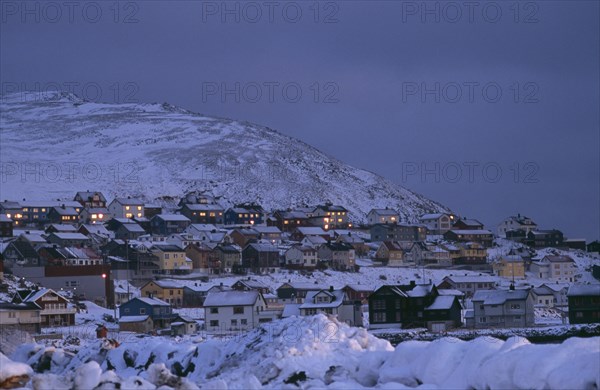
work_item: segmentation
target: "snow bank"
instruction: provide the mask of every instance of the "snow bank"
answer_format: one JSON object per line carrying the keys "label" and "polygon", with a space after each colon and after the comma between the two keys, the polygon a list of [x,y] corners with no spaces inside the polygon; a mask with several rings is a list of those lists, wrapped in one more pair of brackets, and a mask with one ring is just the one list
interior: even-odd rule
{"label": "snow bank", "polygon": [[385,388],[502,389],[506,388],[523,389],[537,388],[570,389],[598,388],[600,384],[600,338],[571,338],[561,344],[534,345],[523,338],[514,337],[505,341],[489,337],[482,337],[468,342],[452,338],[445,338],[430,342],[420,341],[403,342],[394,349],[388,342],[375,337],[362,328],[353,328],[322,315],[310,317],[294,317],[266,324],[246,334],[225,340],[209,339],[148,337],[132,338],[120,345],[102,340],[91,342],[72,356],[58,348],[47,348],[33,344],[25,345],[15,352],[12,359],[28,364],[23,366],[38,372],[27,385],[34,388],[114,388],[151,389],[163,386],[179,389],[212,388],[227,389],[288,388],[365,388],[372,387]]}

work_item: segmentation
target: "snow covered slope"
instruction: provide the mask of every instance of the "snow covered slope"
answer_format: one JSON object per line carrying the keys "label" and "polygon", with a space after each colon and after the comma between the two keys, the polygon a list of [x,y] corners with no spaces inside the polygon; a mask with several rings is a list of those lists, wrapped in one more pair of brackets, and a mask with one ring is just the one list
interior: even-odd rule
{"label": "snow covered slope", "polygon": [[321,315],[311,317],[294,317],[274,322],[228,340],[188,338],[138,337],[134,335],[120,345],[105,339],[57,348],[34,344],[23,344],[9,359],[0,354],[0,379],[25,374],[25,387],[39,389],[136,389],[150,389],[161,386],[178,389],[248,389],[271,388],[277,389],[318,388],[346,389],[371,388],[401,389],[406,388],[441,389],[597,389],[600,384],[600,338],[571,338],[560,344],[535,345],[522,338],[513,337],[505,341],[485,336],[468,342],[452,338],[442,338],[432,342],[406,341],[394,348],[386,341],[377,338],[361,328],[354,328]]}
{"label": "snow covered slope", "polygon": [[208,191],[222,199],[225,206],[235,202],[258,201],[267,209],[283,208],[303,204],[313,204],[329,201],[345,205],[360,222],[372,207],[397,207],[405,220],[410,221],[422,213],[448,210],[441,205],[370,172],[351,167],[298,140],[261,126],[245,122],[207,117],[166,104],[101,104],[84,101],[69,93],[18,93],[2,97],[0,105],[0,139],[2,171],[0,198],[38,200],[46,198],[71,198],[76,190],[100,190],[110,197],[117,195],[143,195],[148,200],[177,198],[190,191]]}

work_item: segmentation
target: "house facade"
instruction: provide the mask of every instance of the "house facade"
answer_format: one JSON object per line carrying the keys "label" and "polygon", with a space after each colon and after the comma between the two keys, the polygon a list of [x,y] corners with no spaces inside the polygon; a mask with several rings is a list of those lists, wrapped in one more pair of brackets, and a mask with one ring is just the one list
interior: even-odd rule
{"label": "house facade", "polygon": [[135,218],[141,218],[145,217],[145,212],[144,203],[141,199],[130,198],[116,198],[109,204],[108,209],[110,214],[115,218],[126,218],[130,219]]}
{"label": "house facade", "polygon": [[530,266],[530,270],[537,278],[550,280],[558,282],[574,282],[577,269],[574,261],[570,256],[546,256],[538,261],[533,261]]}
{"label": "house facade", "polygon": [[285,263],[287,267],[292,268],[316,268],[318,261],[317,250],[313,247],[302,245],[295,245],[288,249],[285,253]]}
{"label": "house facade", "polygon": [[506,237],[506,233],[509,231],[522,230],[526,234],[537,229],[537,224],[530,218],[523,215],[518,214],[515,216],[510,216],[504,220],[499,224],[497,228],[497,232],[498,236],[502,237]]}
{"label": "house facade", "polygon": [[139,320],[144,316],[149,316],[152,320],[153,328],[167,328],[172,320],[174,316],[172,312],[172,307],[167,303],[159,299],[152,297],[137,297],[119,306],[119,312],[120,320],[125,317],[135,316]]}
{"label": "house facade", "polygon": [[568,302],[569,324],[595,323],[600,323],[600,285],[571,285],[567,294],[568,298]]}
{"label": "house facade", "polygon": [[475,292],[472,299],[475,328],[492,328],[501,327],[510,328],[529,327],[534,325],[534,300],[530,290],[480,290]]}
{"label": "house facade", "polygon": [[155,297],[169,304],[174,307],[181,307],[183,304],[183,285],[175,281],[156,280],[146,282],[141,288],[140,291],[142,297]]}
{"label": "house facade", "polygon": [[70,326],[75,325],[75,317],[76,309],[70,305],[70,301],[53,290],[44,287],[43,289],[31,291],[18,291],[13,298],[13,303],[17,303],[34,304],[40,308],[40,323],[41,327]]}
{"label": "house facade", "polygon": [[368,223],[371,225],[380,224],[396,224],[399,220],[399,215],[396,211],[391,209],[386,208],[384,209],[371,209],[367,216]]}
{"label": "house facade", "polygon": [[319,260],[324,261],[329,263],[333,269],[344,271],[354,270],[355,262],[355,249],[350,245],[338,242],[330,242],[323,245],[318,249],[318,254]]}
{"label": "house facade", "polygon": [[445,233],[452,228],[452,225],[455,219],[455,215],[444,213],[436,213],[432,214],[428,214],[422,215],[419,219],[420,223],[426,227],[430,234],[440,235]]}
{"label": "house facade", "polygon": [[209,293],[204,302],[206,331],[209,333],[222,333],[246,331],[254,328],[262,323],[273,321],[273,318],[267,310],[267,305],[259,291],[226,291],[222,292]]}
{"label": "house facade", "polygon": [[3,331],[11,329],[16,329],[22,331],[33,333],[39,333],[41,329],[41,311],[40,307],[33,303],[18,303],[0,302],[0,323]]}
{"label": "house facade", "polygon": [[187,227],[191,224],[191,220],[187,217],[183,215],[179,214],[158,214],[153,217],[150,221],[151,230],[153,234],[160,235],[167,235],[183,233]]}
{"label": "house facade", "polygon": [[351,326],[362,326],[363,322],[361,307],[360,303],[356,304],[354,302],[347,300],[344,290],[336,290],[331,287],[325,290],[309,291],[306,296],[304,301],[299,307],[301,316],[307,316],[319,314],[324,314],[336,317],[338,321],[346,323]]}

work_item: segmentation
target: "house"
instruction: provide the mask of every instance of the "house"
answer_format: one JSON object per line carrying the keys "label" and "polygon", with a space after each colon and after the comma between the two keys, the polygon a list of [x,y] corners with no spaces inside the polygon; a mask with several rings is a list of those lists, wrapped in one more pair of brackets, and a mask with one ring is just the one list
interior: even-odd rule
{"label": "house", "polygon": [[567,294],[568,298],[568,302],[569,324],[595,323],[600,323],[600,285],[571,285]]}
{"label": "house", "polygon": [[84,224],[102,224],[106,222],[112,218],[112,217],[107,208],[84,208],[80,214],[80,222]]}
{"label": "house", "polygon": [[241,228],[239,229],[234,229],[229,235],[233,243],[243,248],[247,245],[252,242],[258,242],[260,235],[255,229],[251,228]]}
{"label": "house", "polygon": [[348,300],[353,301],[360,301],[362,305],[368,303],[368,298],[370,294],[374,292],[374,288],[370,286],[358,284],[347,284],[343,289],[345,293]]}
{"label": "house", "polygon": [[588,244],[587,245],[587,251],[591,253],[600,253],[600,241],[596,240],[596,241],[591,242]]}
{"label": "house", "polygon": [[486,328],[503,327],[508,328],[529,327],[534,325],[534,300],[530,290],[480,290],[476,291],[472,298],[474,326],[476,328]]}
{"label": "house", "polygon": [[441,267],[448,267],[452,265],[453,261],[450,255],[450,251],[446,249],[440,245],[434,245],[430,244],[425,246],[425,250],[421,253],[423,265],[435,265]]}
{"label": "house", "polygon": [[21,205],[17,202],[5,200],[6,201],[0,202],[0,214],[4,215],[13,222],[14,226],[18,226],[23,218]]}
{"label": "house", "polygon": [[144,202],[139,199],[129,197],[125,198],[116,198],[109,204],[108,209],[109,213],[115,218],[126,218],[131,219],[135,217],[139,218],[143,218],[145,214]]}
{"label": "house", "polygon": [[192,224],[217,224],[222,225],[224,221],[224,211],[223,207],[217,204],[191,204],[185,203],[178,212],[190,219]]}
{"label": "house", "polygon": [[332,237],[320,227],[296,227],[290,236],[291,240],[300,242],[305,238],[311,236],[317,236],[322,238],[328,240]]}
{"label": "house", "polygon": [[26,240],[18,239],[9,243],[8,244],[3,253],[4,261],[10,264],[19,264],[25,266],[35,266],[40,265],[40,260],[39,255],[34,246]]}
{"label": "house", "polygon": [[172,336],[181,336],[195,334],[198,328],[196,321],[186,316],[178,314],[171,323]]}
{"label": "house", "polygon": [[383,209],[371,209],[367,215],[367,220],[370,225],[381,224],[396,224],[399,220],[399,214],[394,210],[387,208]]}
{"label": "house", "polygon": [[[159,299],[152,297],[136,297],[122,304],[119,308],[119,321],[121,322],[123,318],[133,316],[137,317],[144,316],[149,316],[152,320],[152,324],[154,328],[167,328],[173,318],[172,307],[167,303]],[[139,317],[137,321],[146,321],[140,318]]]}
{"label": "house", "polygon": [[57,207],[52,207],[48,213],[48,221],[53,223],[62,224],[75,224],[79,223],[79,211],[72,207],[67,207],[64,205]]}
{"label": "house", "polygon": [[582,238],[569,238],[563,240],[563,245],[567,248],[574,250],[579,250],[586,251],[586,240]]}
{"label": "house", "polygon": [[242,331],[246,331],[255,328],[261,323],[269,322],[274,319],[267,310],[267,306],[260,292],[254,290],[250,291],[230,291],[209,293],[204,302],[206,331],[209,333],[216,333]]}
{"label": "house", "polygon": [[562,232],[556,229],[550,230],[533,230],[528,233],[526,242],[531,246],[535,248],[556,247],[561,247],[563,244],[564,237]]}
{"label": "house", "polygon": [[404,253],[403,258],[403,263],[406,265],[423,265],[423,255],[427,250],[427,246],[422,242],[415,242],[399,241],[398,244],[402,249]]}
{"label": "house", "polygon": [[333,269],[344,271],[354,271],[355,265],[355,251],[352,246],[344,243],[336,242],[329,242],[318,248],[318,256],[319,260],[329,263]]}
{"label": "house", "polygon": [[236,205],[232,208],[227,209],[224,213],[224,225],[256,225],[264,223],[264,216],[265,212],[261,206],[256,204],[243,204],[241,205]]}
{"label": "house", "polygon": [[422,215],[419,219],[420,223],[426,227],[430,234],[440,235],[445,233],[452,228],[453,221],[455,220],[455,216],[451,214],[443,213],[435,213],[433,214],[428,214]]}
{"label": "house", "polygon": [[544,283],[542,286],[552,291],[554,297],[553,302],[555,308],[567,312],[568,310],[568,299],[567,295],[570,284],[568,283],[560,283],[554,282],[556,283]]}
{"label": "house", "polygon": [[160,214],[154,216],[150,221],[151,230],[152,234],[161,235],[169,235],[174,234],[183,233],[187,227],[191,224],[191,220],[184,215],[176,214]]}
{"label": "house", "polygon": [[144,206],[145,217],[150,219],[154,217],[156,215],[162,214],[163,210],[161,206],[154,204],[146,203]]}
{"label": "house", "polygon": [[328,242],[329,241],[320,236],[306,236],[300,243],[301,245],[311,247],[317,249]]}
{"label": "house", "polygon": [[491,290],[496,288],[496,280],[494,277],[481,275],[471,275],[457,276],[451,275],[443,278],[442,282],[438,285],[438,289],[448,289],[457,290],[464,294],[467,297],[471,297],[477,290]]}
{"label": "house", "polygon": [[231,291],[232,289],[228,286],[224,286],[222,282],[220,285],[201,284],[203,283],[194,282],[194,285],[188,285],[184,286],[183,291],[183,307],[202,307],[204,303],[205,298],[209,293],[216,292]]}
{"label": "house", "polygon": [[523,229],[516,229],[514,230],[507,230],[504,234],[505,238],[508,240],[520,243],[526,243],[528,239],[527,236],[527,231]]}
{"label": "house", "polygon": [[460,230],[452,229],[443,234],[444,239],[452,241],[461,242],[475,242],[481,244],[483,247],[488,248],[492,246],[493,241],[493,237],[492,233],[488,230],[483,229],[469,230]]}
{"label": "house", "polygon": [[270,287],[263,283],[257,280],[254,280],[248,277],[247,279],[241,279],[237,281],[231,285],[231,289],[238,291],[249,291],[253,290],[258,291],[264,295],[272,293]]}
{"label": "house", "polygon": [[555,304],[554,291],[544,285],[541,286],[533,288],[531,291],[534,302],[534,307],[549,308],[554,308]]}
{"label": "house", "polygon": [[25,201],[25,200],[19,204],[21,208],[20,212],[13,214],[13,219],[16,224],[26,224],[28,223],[43,224],[47,223],[49,219],[49,214],[52,208],[70,208],[74,209],[76,213],[80,213],[82,210],[82,206],[78,202],[72,201]]}
{"label": "house", "polygon": [[132,299],[134,295],[134,289],[127,280],[124,285],[115,281],[114,288],[114,296],[115,294],[114,301],[115,305],[118,306]]}
{"label": "house", "polygon": [[334,205],[331,203],[327,203],[324,205],[320,205],[315,207],[310,218],[310,225],[322,227],[324,230],[337,229],[347,229],[353,225],[349,222],[349,211],[342,206],[338,205]]}
{"label": "house", "polygon": [[318,261],[317,250],[313,247],[302,245],[294,245],[285,252],[285,263],[286,267],[291,268],[316,268]]}
{"label": "house", "polygon": [[280,257],[278,248],[270,244],[250,243],[242,250],[242,267],[250,270],[255,273],[266,273],[273,272],[280,267]]}
{"label": "house", "polygon": [[530,266],[530,270],[534,276],[542,279],[546,279],[559,282],[574,282],[575,276],[577,269],[574,261],[571,257],[564,255],[556,256],[548,255],[538,261],[533,261]]}
{"label": "house", "polygon": [[153,245],[151,249],[152,254],[156,257],[155,261],[159,268],[161,274],[182,274],[189,273],[192,269],[192,261],[188,259],[184,250],[178,246],[165,244],[161,244],[157,245]]}
{"label": "house", "polygon": [[97,236],[104,237],[107,241],[115,235],[107,229],[103,224],[81,224],[77,230],[77,232],[89,237],[89,236],[93,235]]}
{"label": "house", "polygon": [[0,322],[3,333],[11,329],[32,333],[39,333],[41,330],[41,308],[32,302],[18,303],[0,302]]}
{"label": "house", "polygon": [[221,244],[223,245],[218,245],[214,248],[214,252],[218,261],[220,265],[220,272],[230,273],[241,268],[242,264],[242,252],[240,247],[236,245],[228,244]]}
{"label": "house", "polygon": [[[371,294],[368,299],[370,328],[390,328],[399,327],[403,328],[420,327],[424,327],[428,324],[425,314],[425,309],[433,304],[438,294],[436,287],[432,284],[417,284],[413,281],[408,285],[385,285],[380,287]],[[450,320],[450,312],[447,312],[448,319]],[[436,321],[440,321],[439,316]]]}
{"label": "house", "polygon": [[64,247],[69,246],[81,247],[89,243],[89,238],[82,234],[77,232],[72,233],[52,233],[48,235],[46,239],[50,243],[56,244]]}
{"label": "house", "polygon": [[525,278],[525,263],[522,257],[517,255],[508,255],[503,257],[492,265],[495,274],[500,277],[512,279],[521,279]]}
{"label": "house", "polygon": [[192,270],[197,271],[204,273],[211,274],[216,272],[218,273],[219,268],[218,259],[213,253],[213,249],[206,245],[201,243],[196,244],[190,244],[185,247],[185,254],[192,262]]}
{"label": "house", "polygon": [[518,214],[515,216],[510,216],[504,220],[499,224],[497,228],[497,232],[498,236],[503,237],[507,237],[506,234],[508,231],[523,230],[526,236],[529,232],[537,230],[537,225],[531,218]]}
{"label": "house", "polygon": [[145,283],[140,289],[140,293],[142,297],[155,297],[164,301],[174,307],[181,307],[183,304],[183,285],[175,281],[161,280],[153,280]]}
{"label": "house", "polygon": [[376,252],[375,257],[377,260],[384,261],[387,266],[402,266],[403,264],[404,251],[398,242],[392,241],[383,241],[380,245]]}
{"label": "house", "polygon": [[105,197],[101,192],[97,192],[83,191],[81,192],[77,192],[73,200],[81,204],[85,208],[89,209],[98,208],[106,208],[107,204],[107,201]]}
{"label": "house", "polygon": [[280,229],[275,226],[254,226],[253,229],[259,233],[259,239],[270,242],[274,244],[280,243],[282,239],[282,233]]}
{"label": "house", "polygon": [[139,315],[138,316],[132,315],[121,316],[118,321],[119,325],[119,332],[130,332],[146,334],[152,332],[155,328],[154,323],[150,315]]}
{"label": "house", "polygon": [[75,315],[76,309],[72,307],[68,299],[57,293],[53,290],[48,288],[43,288],[38,290],[21,290],[16,293],[13,298],[13,303],[30,303],[34,304],[40,308],[40,323],[41,327],[70,326],[75,325]]}
{"label": "house", "polygon": [[46,227],[44,231],[48,234],[53,233],[71,233],[78,232],[78,230],[74,225],[64,224],[51,224]]}
{"label": "house", "polygon": [[299,307],[301,316],[315,315],[321,313],[336,317],[338,321],[346,323],[351,326],[362,326],[363,322],[361,307],[360,303],[356,304],[346,299],[346,296],[343,289],[334,289],[332,285],[329,289],[317,290],[308,292],[303,303]]}
{"label": "house", "polygon": [[5,214],[0,214],[0,238],[12,237],[13,235],[13,220],[10,218]]}
{"label": "house", "polygon": [[487,261],[487,248],[478,242],[466,242],[464,243],[457,243],[456,246],[459,249],[458,256],[453,258],[453,264],[462,266],[463,269],[468,269],[476,271],[492,272],[492,267]]}
{"label": "house", "polygon": [[461,315],[462,308],[458,296],[454,295],[438,295],[430,305],[425,308],[424,313],[427,328],[433,332],[444,332],[450,329],[456,328],[462,326]]}
{"label": "house", "polygon": [[321,290],[323,287],[315,283],[307,283],[293,282],[292,283],[290,279],[288,282],[284,283],[276,289],[276,293],[279,300],[283,303],[303,303],[306,296],[309,291]]}
{"label": "house", "polygon": [[132,221],[130,223],[126,223],[122,224],[116,229],[115,234],[115,238],[123,240],[135,240],[146,234],[146,232],[143,227],[136,223]]}
{"label": "house", "polygon": [[388,241],[411,242],[421,242],[426,240],[427,228],[423,225],[399,224],[378,224],[370,226],[371,241]]}
{"label": "house", "polygon": [[286,211],[275,211],[270,219],[267,220],[267,226],[275,226],[283,232],[290,232],[299,227],[303,227],[310,226],[310,222],[309,217],[307,213],[303,211],[293,211],[290,210]]}
{"label": "house", "polygon": [[482,230],[484,229],[484,225],[479,221],[475,219],[460,218],[455,220],[452,227],[453,230]]}
{"label": "house", "polygon": [[369,252],[370,248],[363,238],[358,235],[360,234],[355,234],[351,231],[345,230],[336,230],[332,232],[334,233],[335,241],[350,245],[354,248],[356,255],[365,255]]}

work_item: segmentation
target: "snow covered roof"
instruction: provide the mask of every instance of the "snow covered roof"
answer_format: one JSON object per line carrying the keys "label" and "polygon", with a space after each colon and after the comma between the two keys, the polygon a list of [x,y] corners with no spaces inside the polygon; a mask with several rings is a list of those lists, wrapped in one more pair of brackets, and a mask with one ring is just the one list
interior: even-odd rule
{"label": "snow covered roof", "polygon": [[66,224],[50,224],[52,225],[48,226],[53,228],[58,232],[75,232],[78,230],[77,229],[74,225]]}
{"label": "snow covered roof", "polygon": [[496,283],[496,278],[490,276],[478,275],[468,275],[460,276],[450,275],[446,277],[446,278],[456,283]]}
{"label": "snow covered roof", "polygon": [[395,216],[399,214],[395,211],[396,210],[391,209],[373,209],[368,213],[375,213],[380,215]]}
{"label": "snow covered roof", "polygon": [[137,297],[133,299],[141,300],[140,301],[153,306],[170,306],[168,303],[157,298],[143,297]]}
{"label": "snow covered roof", "polygon": [[568,290],[567,296],[600,296],[600,285],[571,285]]}
{"label": "snow covered roof", "polygon": [[220,205],[212,204],[186,204],[187,208],[193,211],[223,211],[223,209]]}
{"label": "snow covered roof", "polygon": [[450,231],[458,235],[492,235],[491,231],[484,229],[452,229]]}
{"label": "snow covered roof", "polygon": [[255,226],[254,229],[255,230],[260,233],[263,234],[277,234],[281,233],[281,231],[278,227],[274,226]]}
{"label": "snow covered roof", "polygon": [[[316,291],[308,291],[306,295],[305,300],[303,304],[301,304],[300,309],[319,308],[331,308],[338,307],[342,304],[344,300],[345,294],[343,290],[320,290]],[[316,295],[326,295],[328,300],[325,302],[316,302]]]}
{"label": "snow covered roof", "polygon": [[147,315],[139,315],[135,316],[122,316],[119,318],[119,322],[122,323],[130,323],[141,322],[145,321],[150,317]]}
{"label": "snow covered roof", "polygon": [[477,290],[473,296],[472,301],[483,301],[483,305],[498,305],[503,304],[507,301],[514,300],[526,300],[529,294],[529,290]]}
{"label": "snow covered roof", "polygon": [[425,214],[420,217],[420,220],[433,220],[437,219],[446,214],[442,213],[435,213],[431,214]]}
{"label": "snow covered roof", "polygon": [[318,235],[318,236],[327,234],[322,228],[318,227],[297,227],[296,230],[302,234],[305,235]]}
{"label": "snow covered roof", "polygon": [[301,304],[286,304],[283,309],[282,316],[282,318],[286,318],[292,316],[300,316],[300,308]]}
{"label": "snow covered roof", "polygon": [[560,256],[552,255],[548,255],[544,257],[541,261],[547,261],[553,263],[563,263],[565,262],[574,263],[574,261],[571,257],[564,255],[558,255]]}
{"label": "snow covered roof", "polygon": [[456,296],[450,295],[441,295],[436,297],[433,303],[428,307],[424,310],[447,310],[451,308],[454,303],[456,299]]}
{"label": "snow covered roof", "polygon": [[190,219],[183,215],[179,214],[158,214],[153,217],[154,218],[162,219],[163,221],[176,222],[190,222]]}
{"label": "snow covered roof", "polygon": [[64,240],[88,240],[88,237],[80,233],[59,232],[51,234],[58,238]]}
{"label": "snow covered roof", "polygon": [[157,285],[162,288],[170,288],[172,289],[183,288],[183,284],[177,281],[169,280],[155,280],[151,282],[153,282]]}
{"label": "snow covered roof", "polygon": [[464,293],[458,290],[452,289],[438,289],[438,291],[439,295],[452,296],[457,296],[461,297],[464,296]]}
{"label": "snow covered roof", "polygon": [[120,203],[122,205],[128,205],[143,206],[144,204],[144,202],[139,199],[135,198],[116,198],[115,197],[114,202]]}
{"label": "snow covered roof", "polygon": [[225,291],[223,292],[212,292],[208,294],[204,302],[204,307],[215,307],[238,306],[251,306],[255,304],[260,294],[258,291]]}

